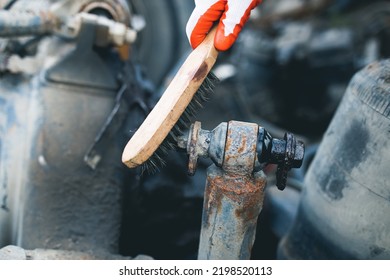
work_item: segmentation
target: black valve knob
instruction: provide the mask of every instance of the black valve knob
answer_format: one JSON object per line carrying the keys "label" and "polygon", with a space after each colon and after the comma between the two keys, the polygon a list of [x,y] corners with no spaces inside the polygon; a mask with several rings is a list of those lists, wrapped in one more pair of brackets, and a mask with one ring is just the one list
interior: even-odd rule
{"label": "black valve knob", "polygon": [[257,151],[258,159],[259,163],[263,165],[268,164],[277,164],[276,181],[276,185],[280,190],[284,190],[287,182],[287,176],[289,171],[293,168],[299,168],[302,164],[304,156],[304,143],[301,141],[297,141],[294,135],[290,133],[286,133],[283,140],[274,138],[267,132],[264,128],[260,127],[258,140]]}

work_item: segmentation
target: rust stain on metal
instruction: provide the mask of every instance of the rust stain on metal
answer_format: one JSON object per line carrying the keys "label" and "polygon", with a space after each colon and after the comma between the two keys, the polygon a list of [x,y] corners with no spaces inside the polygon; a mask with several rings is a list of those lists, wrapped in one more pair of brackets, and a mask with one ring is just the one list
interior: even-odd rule
{"label": "rust stain on metal", "polygon": [[263,190],[263,185],[265,185],[265,180],[254,183],[252,178],[248,176],[232,175],[227,179],[222,176],[217,176],[213,177],[209,184],[212,189],[216,189],[217,191],[222,193],[228,197],[233,201],[237,202],[241,202],[242,200],[240,196],[250,195],[251,196],[256,197],[256,194]]}
{"label": "rust stain on metal", "polygon": [[202,223],[206,223],[206,227],[210,226],[210,222],[209,218],[211,217],[211,213],[209,212],[213,209],[216,209],[217,213],[221,213],[222,203],[222,198],[221,193],[217,191],[216,187],[218,186],[211,182],[210,181],[207,187],[206,185],[205,194],[204,199],[205,197],[205,199],[203,207],[203,214]]}
{"label": "rust stain on metal", "polygon": [[245,221],[256,221],[262,207],[263,202],[264,194],[265,181],[256,182],[248,181],[245,186],[246,188],[251,190],[254,189],[257,191],[253,192],[249,192],[245,194],[241,201],[240,207],[235,210],[235,215],[237,219],[241,219]]}
{"label": "rust stain on metal", "polygon": [[208,66],[206,62],[203,62],[196,73],[195,74],[193,80],[196,81],[200,81],[202,80],[207,76],[208,72]]}
{"label": "rust stain on metal", "polygon": [[196,122],[191,126],[190,133],[190,138],[188,143],[187,150],[189,155],[188,168],[188,174],[192,176],[193,175],[195,174],[197,166],[198,154],[197,148],[200,129],[201,129],[201,124],[200,122]]}
{"label": "rust stain on metal", "polygon": [[230,153],[226,153],[226,151],[230,151],[233,143],[233,138],[229,137],[227,137],[225,147],[225,155],[224,162],[230,162],[231,159],[235,157],[234,154]]}
{"label": "rust stain on metal", "polygon": [[258,129],[257,125],[234,121],[230,121],[229,123],[226,140],[225,147],[224,159],[222,168],[227,171],[239,174],[249,174],[253,172],[254,164],[256,156],[256,150]]}
{"label": "rust stain on metal", "polygon": [[190,150],[191,152],[189,156],[188,167],[188,171],[189,175],[194,175],[197,167],[197,156],[195,151],[196,147],[196,142],[190,141]]}
{"label": "rust stain on metal", "polygon": [[[257,218],[259,214],[262,207],[262,205],[259,205],[259,195],[261,196],[261,194],[258,195],[248,196],[247,196],[240,208],[236,209],[235,211],[235,215],[237,219],[242,219],[245,221],[257,220]],[[261,202],[263,200],[261,197]]]}
{"label": "rust stain on metal", "polygon": [[[210,209],[216,209],[217,213],[221,213],[222,202],[222,198],[227,198],[233,202],[237,206],[234,214],[236,218],[245,221],[256,221],[262,207],[262,203],[264,195],[264,190],[266,183],[265,178],[256,178],[252,176],[243,176],[231,174],[223,174],[219,175],[213,175],[208,182],[205,195],[206,200],[204,204],[204,211],[206,217],[210,217]],[[207,224],[211,223],[207,220]]]}
{"label": "rust stain on metal", "polygon": [[232,137],[228,137],[231,136],[229,134],[230,131],[228,131],[228,136],[226,140],[225,149],[226,150],[230,150],[232,145],[233,139]]}
{"label": "rust stain on metal", "polygon": [[240,154],[244,152],[246,148],[247,143],[247,139],[246,135],[242,135],[241,145],[238,148],[238,153],[240,153]]}

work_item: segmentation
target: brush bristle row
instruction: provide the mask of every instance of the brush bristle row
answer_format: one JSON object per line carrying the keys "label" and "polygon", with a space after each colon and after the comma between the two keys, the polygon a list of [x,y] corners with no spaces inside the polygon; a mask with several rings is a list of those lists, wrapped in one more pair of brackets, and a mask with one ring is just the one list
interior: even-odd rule
{"label": "brush bristle row", "polygon": [[177,137],[181,136],[185,130],[189,128],[193,119],[196,115],[199,109],[203,108],[203,104],[209,101],[214,89],[219,80],[211,71],[205,79],[195,94],[193,98],[183,113],[170,132],[159,147],[154,153],[141,167],[143,174],[145,171],[149,174],[152,174],[158,171],[162,167],[166,164],[164,159],[168,154],[169,150],[175,150],[177,146]]}

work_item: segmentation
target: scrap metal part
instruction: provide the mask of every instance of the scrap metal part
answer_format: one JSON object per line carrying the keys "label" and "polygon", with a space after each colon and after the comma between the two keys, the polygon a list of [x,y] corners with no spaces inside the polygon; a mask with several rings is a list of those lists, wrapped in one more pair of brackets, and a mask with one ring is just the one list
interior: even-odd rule
{"label": "scrap metal part", "polygon": [[233,121],[219,124],[213,131],[202,130],[200,122],[196,122],[190,127],[190,131],[178,138],[178,147],[186,150],[189,157],[188,173],[193,176],[196,170],[198,157],[209,157],[216,165],[224,170],[237,174],[248,174],[263,168],[268,164],[278,164],[277,177],[277,185],[280,190],[284,189],[286,185],[288,172],[293,168],[299,168],[302,164],[305,150],[304,143],[296,139],[292,133],[285,133],[284,139],[277,139],[272,137],[264,128],[252,123]]}
{"label": "scrap metal part", "polygon": [[202,225],[199,248],[198,259],[249,259],[251,255],[251,250],[255,239],[257,220],[263,205],[264,191],[266,184],[266,177],[262,171],[249,175],[239,175],[224,171],[213,164],[207,171],[207,181],[206,185],[202,219]]}
{"label": "scrap metal part", "polygon": [[[200,123],[195,123],[191,128],[187,142],[187,151],[190,157],[190,168],[192,172],[198,155],[209,155],[213,160],[215,164],[208,168],[203,208],[202,221],[198,259],[250,259],[255,237],[258,217],[263,205],[266,177],[262,171],[255,172],[259,165],[259,159],[263,159],[263,163],[277,163],[282,171],[280,183],[285,184],[287,177],[287,172],[293,167],[300,167],[304,154],[304,144],[296,140],[292,134],[287,134],[284,140],[274,139],[261,127],[256,124],[235,121],[219,124],[215,130],[207,132],[200,129]],[[184,147],[185,138],[180,138],[179,146]]]}

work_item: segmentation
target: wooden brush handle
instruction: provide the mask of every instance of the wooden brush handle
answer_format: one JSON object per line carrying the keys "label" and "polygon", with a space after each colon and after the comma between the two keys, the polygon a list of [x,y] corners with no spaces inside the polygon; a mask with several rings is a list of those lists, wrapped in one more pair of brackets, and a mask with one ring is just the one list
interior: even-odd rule
{"label": "wooden brush handle", "polygon": [[216,28],[214,28],[197,48],[191,52],[154,108],[127,144],[122,155],[122,161],[130,168],[136,167],[146,162],[160,146],[191,101],[197,91],[215,63],[218,53],[214,46],[214,39]]}

